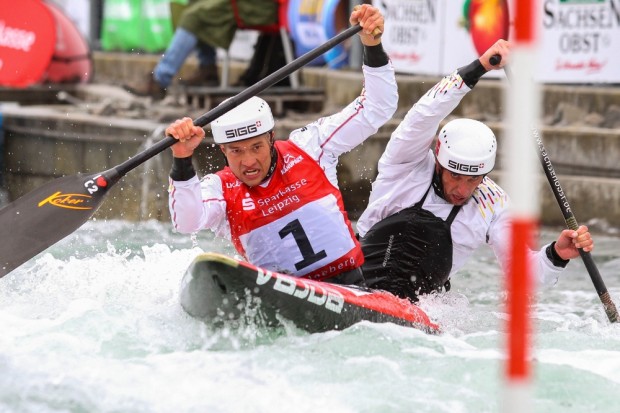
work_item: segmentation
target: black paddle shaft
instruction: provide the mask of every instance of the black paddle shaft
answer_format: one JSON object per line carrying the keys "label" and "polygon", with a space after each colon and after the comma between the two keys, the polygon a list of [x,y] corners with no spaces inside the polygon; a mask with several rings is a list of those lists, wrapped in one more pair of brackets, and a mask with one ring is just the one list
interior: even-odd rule
{"label": "black paddle shaft", "polygon": [[[548,182],[564,217],[567,227],[572,230],[577,230],[579,226],[568,201],[565,193],[562,188],[550,158],[537,129],[532,128],[532,132],[537,144],[539,150],[538,155]],[[603,280],[590,252],[585,251],[580,247],[578,251],[594,285],[596,291],[604,307],[608,319],[613,323],[620,322],[620,316],[616,307],[610,296]],[[494,66],[501,62],[501,55],[494,55],[488,61]],[[504,70],[509,81],[512,77],[510,69],[504,65]]]}
{"label": "black paddle shaft", "polygon": [[[228,99],[206,113],[194,120],[193,123],[198,126],[205,126],[232,109],[276,83],[280,81],[337,45],[349,38],[361,30],[361,26],[354,25],[335,36],[326,42],[296,59],[290,63],[234,96]],[[176,143],[176,139],[168,136],[154,145],[114,168],[122,176],[139,165]]]}
{"label": "black paddle shaft", "polygon": [[[93,215],[103,201],[110,188],[126,174],[172,145],[177,141],[172,137],[168,136],[160,141],[110,170],[89,175],[81,174],[59,178],[38,188],[0,209],[0,278],[76,230]],[[278,82],[361,30],[361,26],[355,24],[314,49],[308,52],[194,120],[195,125],[204,126],[250,98]]]}

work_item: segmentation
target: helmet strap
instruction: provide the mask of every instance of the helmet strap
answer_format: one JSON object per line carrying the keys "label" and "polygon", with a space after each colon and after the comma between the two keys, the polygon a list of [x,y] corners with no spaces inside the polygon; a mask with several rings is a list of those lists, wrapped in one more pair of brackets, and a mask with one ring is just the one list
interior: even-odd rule
{"label": "helmet strap", "polygon": [[441,180],[441,175],[443,171],[443,167],[438,164],[437,163],[438,166],[433,173],[433,179],[432,181],[433,189],[437,195],[443,199],[446,199],[443,192],[443,183]]}
{"label": "helmet strap", "polygon": [[[225,166],[227,166],[228,168],[229,164],[227,158],[223,150],[224,149],[220,149],[222,150],[219,152],[221,152],[224,159]],[[224,148],[222,146],[221,146],[221,148]]]}
{"label": "helmet strap", "polygon": [[433,173],[432,182],[432,186],[436,194],[440,197],[445,200],[443,184],[442,180],[442,176],[444,169],[439,163],[440,162],[436,161],[436,166]]}
{"label": "helmet strap", "polygon": [[278,156],[275,146],[275,134],[273,130],[269,132],[270,136],[269,140],[270,144],[271,156],[271,161],[269,169],[265,178],[262,182],[269,180],[275,170],[277,162]]}

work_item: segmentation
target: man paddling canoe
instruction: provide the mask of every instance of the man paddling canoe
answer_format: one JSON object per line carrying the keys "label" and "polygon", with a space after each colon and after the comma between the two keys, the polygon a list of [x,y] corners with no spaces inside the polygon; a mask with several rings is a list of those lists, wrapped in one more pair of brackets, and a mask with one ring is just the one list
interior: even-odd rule
{"label": "man paddling canoe", "polygon": [[[487,71],[501,69],[508,60],[510,44],[500,39],[478,59],[447,76],[431,89],[413,106],[392,135],[378,166],[378,176],[373,184],[368,206],[359,219],[357,226],[365,258],[363,270],[368,287],[387,290],[401,297],[416,301],[418,295],[449,289],[451,276],[459,270],[479,246],[486,243],[492,248],[502,267],[506,269],[509,256],[509,196],[486,175],[494,168],[496,153],[496,140],[491,128],[473,119],[456,119],[448,122],[439,133],[435,150],[430,149],[440,123],[459,103]],[[593,248],[593,242],[586,226],[580,226],[577,231],[563,230],[555,241],[530,254],[541,284],[555,284],[561,272],[571,258],[579,256],[578,247],[590,252]],[[501,62],[494,67],[488,61],[496,53],[502,56]]]}
{"label": "man paddling canoe", "polygon": [[169,205],[174,227],[180,232],[189,233],[208,228],[217,234],[231,239],[238,252],[254,265],[270,270],[314,279],[347,284],[364,283],[360,268],[363,262],[363,255],[344,207],[336,176],[336,167],[339,155],[352,149],[377,131],[395,113],[398,97],[394,69],[382,47],[381,40],[371,34],[377,29],[383,32],[384,20],[378,9],[366,4],[351,12],[350,23],[362,25],[361,41],[364,46],[364,88],[360,96],[337,114],[317,120],[303,128],[293,131],[287,141],[275,141],[273,116],[267,102],[257,97],[250,99],[216,120],[211,125],[214,139],[226,157],[227,167],[199,180],[192,165],[192,154],[205,135],[203,128],[194,126],[190,118],[179,119],[166,129],[166,134],[180,140],[172,148],[174,159],[170,176]]}

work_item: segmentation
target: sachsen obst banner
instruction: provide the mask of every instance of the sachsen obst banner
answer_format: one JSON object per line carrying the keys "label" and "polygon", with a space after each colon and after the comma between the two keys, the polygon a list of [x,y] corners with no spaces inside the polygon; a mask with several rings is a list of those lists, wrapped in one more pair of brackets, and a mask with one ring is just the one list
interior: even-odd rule
{"label": "sachsen obst banner", "polygon": [[544,82],[565,83],[620,83],[620,0],[545,0],[539,5],[540,49],[539,80]]}
{"label": "sachsen obst banner", "polygon": [[[382,10],[386,18],[386,30],[382,42],[399,73],[445,75],[463,64],[476,58],[499,38],[514,40],[514,8],[517,0],[374,0],[373,4]],[[546,83],[620,83],[620,0],[537,0],[533,3],[536,10],[535,28],[541,55],[535,65],[535,80]],[[502,76],[501,71],[490,72],[487,77]]]}
{"label": "sachsen obst banner", "polygon": [[442,50],[445,37],[443,21],[445,14],[445,1],[429,0],[420,1],[416,0],[382,0],[380,1],[373,1],[373,5],[381,10],[386,20],[385,32],[382,37],[383,46],[388,53],[397,72],[404,73],[424,74],[435,75],[442,72]]}

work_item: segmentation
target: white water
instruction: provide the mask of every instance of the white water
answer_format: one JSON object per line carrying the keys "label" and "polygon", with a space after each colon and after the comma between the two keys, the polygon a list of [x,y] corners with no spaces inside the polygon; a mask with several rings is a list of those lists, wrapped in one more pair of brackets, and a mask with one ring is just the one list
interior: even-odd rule
{"label": "white water", "polygon": [[[250,325],[237,330],[212,330],[185,314],[179,304],[178,288],[182,273],[199,251],[233,252],[227,244],[215,241],[207,231],[200,233],[195,247],[189,237],[173,234],[168,225],[155,222],[132,223],[111,221],[87,223],[82,229],[0,280],[0,412],[318,412],[426,412],[475,413],[500,411],[503,391],[505,324],[503,278],[490,251],[482,250],[453,281],[452,293],[424,301],[421,306],[444,327],[444,334],[432,337],[414,329],[387,324],[360,323],[344,331],[310,335],[291,326],[277,330],[264,330]],[[583,263],[573,260],[554,289],[538,292],[532,306],[536,329],[533,369],[535,413],[620,411],[620,326],[609,324]],[[596,234],[595,260],[615,303],[620,303],[620,238]],[[554,238],[556,231],[543,231],[543,240]]]}

